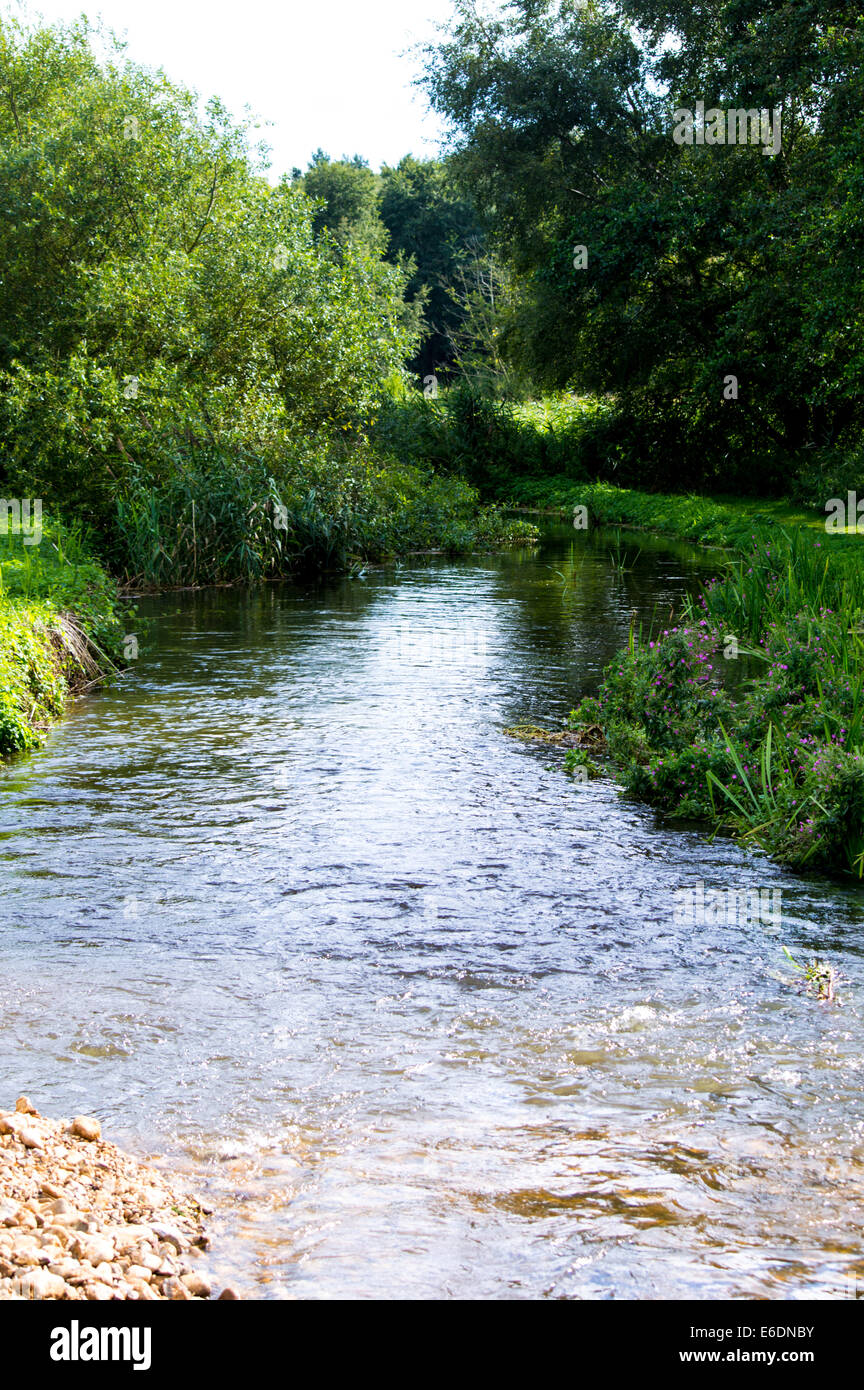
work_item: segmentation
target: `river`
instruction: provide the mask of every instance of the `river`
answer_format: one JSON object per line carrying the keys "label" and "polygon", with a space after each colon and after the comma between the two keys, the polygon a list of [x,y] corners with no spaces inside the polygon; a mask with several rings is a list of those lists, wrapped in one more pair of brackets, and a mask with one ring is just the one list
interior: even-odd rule
{"label": "river", "polygon": [[[609,560],[610,538],[557,531],[536,552],[415,562],[349,579],[240,592],[224,589],[141,601],[151,625],[135,672],[104,692],[78,701],[41,750],[0,772],[3,973],[0,1066],[6,1105],[25,1090],[45,1114],[97,1113],[109,1138],[182,1171],[213,1206],[210,1271],[251,1297],[836,1298],[862,1255],[864,909],[854,887],[793,875],[697,828],[666,825],[605,778],[581,784],[563,774],[559,751],[515,742],[502,729],[521,721],[557,728],[637,623],[664,617],[707,564],[697,553],[640,540],[624,573]],[[679,925],[675,892],[700,879],[707,887],[781,889],[783,924]],[[822,1005],[791,987],[782,944],[801,957],[822,951],[844,974],[839,1006]]]}

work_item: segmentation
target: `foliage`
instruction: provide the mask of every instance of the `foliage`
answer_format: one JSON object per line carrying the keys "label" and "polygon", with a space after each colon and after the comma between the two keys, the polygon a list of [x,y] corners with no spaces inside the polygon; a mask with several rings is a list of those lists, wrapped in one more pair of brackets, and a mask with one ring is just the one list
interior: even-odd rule
{"label": "foliage", "polygon": [[[502,340],[503,356],[542,387],[615,397],[601,432],[616,482],[669,489],[689,485],[766,495],[787,490],[791,459],[810,459],[802,477],[825,473],[859,444],[864,417],[860,388],[864,315],[860,268],[864,239],[864,13],[842,0],[813,5],[774,0],[755,6],[736,0],[613,0],[607,4],[517,0],[490,13],[480,0],[458,0],[444,41],[427,49],[426,87],[435,108],[451,123],[453,176],[487,213],[494,245],[509,267],[519,305]],[[675,144],[672,113],[699,100],[708,108],[781,110],[781,149],[769,158],[758,144]],[[738,379],[738,398],[724,398],[729,375]]]}
{"label": "foliage", "polygon": [[[147,496],[199,495],[205,478],[215,483],[214,514],[222,514],[225,491],[243,491],[253,477],[292,482],[299,441],[311,439],[314,458],[325,448],[350,475],[350,448],[374,416],[384,378],[397,371],[416,342],[415,316],[402,298],[407,274],[371,245],[315,227],[319,209],[299,187],[268,184],[246,134],[214,100],[201,116],[195,95],[127,61],[108,40],[108,58],[100,63],[94,53],[95,34],[84,21],[68,28],[25,28],[5,18],[0,23],[0,82],[11,98],[0,106],[0,481],[5,494],[34,495],[92,519],[105,553],[116,553],[115,506],[138,516]],[[236,471],[238,479],[216,485],[220,470]]]}
{"label": "foliage", "polygon": [[414,392],[388,396],[383,403],[373,436],[378,446],[407,461],[426,463],[443,472],[461,474],[479,487],[484,495],[506,503],[525,501],[519,491],[522,478],[584,479],[586,475],[585,454],[590,451],[591,430],[599,409],[596,403],[565,396],[549,398],[540,403],[518,403],[495,399],[474,381],[466,380],[430,399]]}
{"label": "foliage", "polygon": [[91,556],[80,527],[67,529],[44,518],[40,544],[24,546],[20,533],[12,529],[0,537],[0,758],[37,745],[48,723],[63,711],[69,691],[83,681],[110,672],[122,659],[123,627],[116,586]]}
{"label": "foliage", "polygon": [[677,625],[646,638],[635,636],[606,673],[598,706],[612,756],[623,764],[627,787],[670,815],[711,819],[790,865],[864,873],[864,581],[858,551],[826,544],[804,531],[780,532],[759,538],[751,554],[732,563],[724,577],[707,585],[699,601],[688,604]]}

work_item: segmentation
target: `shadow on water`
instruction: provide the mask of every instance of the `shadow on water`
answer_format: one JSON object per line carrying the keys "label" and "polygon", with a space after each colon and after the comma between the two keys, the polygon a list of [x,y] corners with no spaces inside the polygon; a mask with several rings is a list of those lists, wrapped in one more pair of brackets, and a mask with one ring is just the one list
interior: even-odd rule
{"label": "shadow on water", "polygon": [[[863,911],[856,890],[795,876],[695,829],[664,826],[605,779],[579,786],[563,776],[558,755],[512,743],[501,730],[520,721],[559,726],[636,624],[661,620],[718,560],[629,536],[624,567],[612,567],[609,537],[555,533],[539,551],[371,570],[365,578],[241,593],[219,590],[142,601],[153,628],[134,676],[78,705],[41,751],[0,774],[0,847],[4,976],[0,1063],[11,1096],[25,1089],[48,1114],[95,1110],[118,1141],[166,1154],[215,1204],[213,1270],[256,1296],[835,1297],[860,1257],[864,1106],[861,1013]],[[686,926],[674,920],[677,890],[700,879],[708,887],[782,890],[782,925],[743,921]],[[825,1008],[792,989],[781,947],[824,951],[843,972],[842,1007]]]}

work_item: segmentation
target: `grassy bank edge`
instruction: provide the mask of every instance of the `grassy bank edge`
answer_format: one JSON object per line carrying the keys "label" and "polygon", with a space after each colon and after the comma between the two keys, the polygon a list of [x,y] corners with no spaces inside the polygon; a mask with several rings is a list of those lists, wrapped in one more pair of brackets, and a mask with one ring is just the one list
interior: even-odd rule
{"label": "grassy bank edge", "polygon": [[28,546],[14,527],[0,537],[0,762],[40,745],[52,723],[62,716],[72,696],[102,682],[123,666],[124,615],[116,583],[91,553],[82,530],[46,519],[39,542]]}
{"label": "grassy bank edge", "polygon": [[[513,505],[528,511],[547,511],[569,518],[577,506],[585,506],[594,525],[622,525],[705,546],[729,549],[741,553],[748,553],[755,539],[767,531],[801,529],[824,533],[824,514],[807,511],[787,501],[710,497],[696,493],[662,494],[620,487],[608,483],[552,482],[546,479],[522,479],[510,500]],[[842,546],[860,544],[858,536],[851,535],[832,538]]]}
{"label": "grassy bank edge", "polygon": [[[864,551],[857,533],[827,533],[823,516],[812,516],[781,502],[755,503],[643,493],[600,485],[574,485],[558,491],[557,507],[585,506],[593,524],[634,526],[686,541],[727,547],[720,578],[709,583],[700,599],[685,603],[669,631],[631,634],[628,646],[607,666],[598,698],[584,699],[570,720],[573,730],[599,723],[606,737],[612,770],[626,788],[673,819],[700,820],[715,829],[724,829],[789,867],[864,875]],[[744,685],[724,679],[724,657],[737,656],[739,639],[742,654],[756,664]]]}

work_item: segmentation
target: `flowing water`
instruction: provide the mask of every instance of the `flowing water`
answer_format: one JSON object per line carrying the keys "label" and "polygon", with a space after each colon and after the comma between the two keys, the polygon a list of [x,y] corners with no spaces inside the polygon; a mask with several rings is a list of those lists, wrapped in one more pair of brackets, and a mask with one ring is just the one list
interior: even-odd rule
{"label": "flowing water", "polygon": [[[109,1136],[140,1154],[159,1153],[214,1205],[211,1272],[252,1297],[837,1297],[862,1256],[864,911],[854,888],[793,876],[695,828],[669,827],[604,779],[580,783],[563,774],[560,751],[513,742],[502,729],[522,720],[555,729],[626,639],[631,621],[661,616],[695,582],[698,556],[648,545],[624,574],[611,565],[604,537],[571,539],[551,536],[540,553],[415,564],[327,584],[166,596],[141,604],[153,623],[134,676],[78,704],[41,751],[0,773],[1,1072],[4,1103],[26,1090],[45,1114],[98,1113]],[[782,922],[676,923],[676,890],[700,880],[709,887],[782,889]],[[791,988],[782,943],[802,957],[821,951],[845,973],[840,1006],[823,1005]]]}

